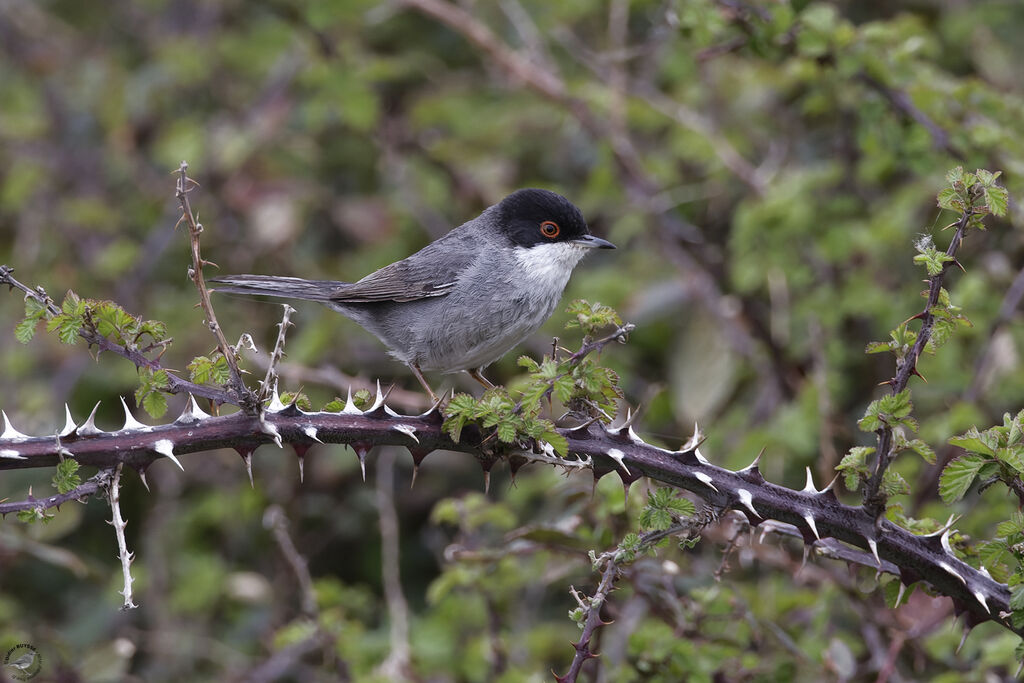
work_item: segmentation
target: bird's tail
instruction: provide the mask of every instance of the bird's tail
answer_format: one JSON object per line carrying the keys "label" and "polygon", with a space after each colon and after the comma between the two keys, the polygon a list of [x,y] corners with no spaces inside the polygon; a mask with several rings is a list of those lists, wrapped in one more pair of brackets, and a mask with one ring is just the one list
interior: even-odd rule
{"label": "bird's tail", "polygon": [[216,277],[210,280],[216,285],[214,291],[222,293],[269,296],[325,302],[338,288],[347,283],[327,280],[309,280],[291,277],[256,275],[245,274]]}

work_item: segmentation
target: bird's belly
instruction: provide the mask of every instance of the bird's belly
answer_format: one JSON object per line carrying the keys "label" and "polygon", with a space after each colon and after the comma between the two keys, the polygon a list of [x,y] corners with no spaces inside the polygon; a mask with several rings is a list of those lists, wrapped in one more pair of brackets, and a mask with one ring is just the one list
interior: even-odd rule
{"label": "bird's belly", "polygon": [[424,327],[420,345],[423,355],[419,362],[423,369],[451,372],[484,367],[503,355],[539,328],[550,316],[561,295],[560,291],[537,299],[535,294],[507,292],[503,295],[490,297],[476,303],[472,320],[460,313],[470,309],[453,301],[448,310],[427,323]]}

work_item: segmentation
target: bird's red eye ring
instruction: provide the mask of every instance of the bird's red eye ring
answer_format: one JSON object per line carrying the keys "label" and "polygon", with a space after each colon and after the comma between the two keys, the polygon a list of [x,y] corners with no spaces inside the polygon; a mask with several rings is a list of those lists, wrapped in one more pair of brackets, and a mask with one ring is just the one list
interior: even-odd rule
{"label": "bird's red eye ring", "polygon": [[540,225],[540,230],[544,236],[552,239],[557,237],[560,232],[560,228],[557,223],[550,221],[543,221]]}

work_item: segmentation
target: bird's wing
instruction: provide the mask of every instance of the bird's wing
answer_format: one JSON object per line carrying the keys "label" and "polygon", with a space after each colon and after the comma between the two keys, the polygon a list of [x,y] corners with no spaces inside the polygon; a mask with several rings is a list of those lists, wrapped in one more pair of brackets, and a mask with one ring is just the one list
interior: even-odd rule
{"label": "bird's wing", "polygon": [[405,302],[447,295],[455,285],[461,273],[472,264],[472,252],[457,248],[452,249],[438,241],[407,258],[384,267],[354,283],[340,285],[329,295],[329,300],[338,303],[366,303],[390,301]]}

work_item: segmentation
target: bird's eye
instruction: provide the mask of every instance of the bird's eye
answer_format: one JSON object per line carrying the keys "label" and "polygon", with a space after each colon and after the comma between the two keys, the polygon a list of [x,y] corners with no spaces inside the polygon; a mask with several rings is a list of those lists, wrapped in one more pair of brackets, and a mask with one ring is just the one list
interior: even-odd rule
{"label": "bird's eye", "polygon": [[559,235],[560,231],[559,225],[552,221],[543,221],[540,225],[540,229],[543,235],[553,239]]}

